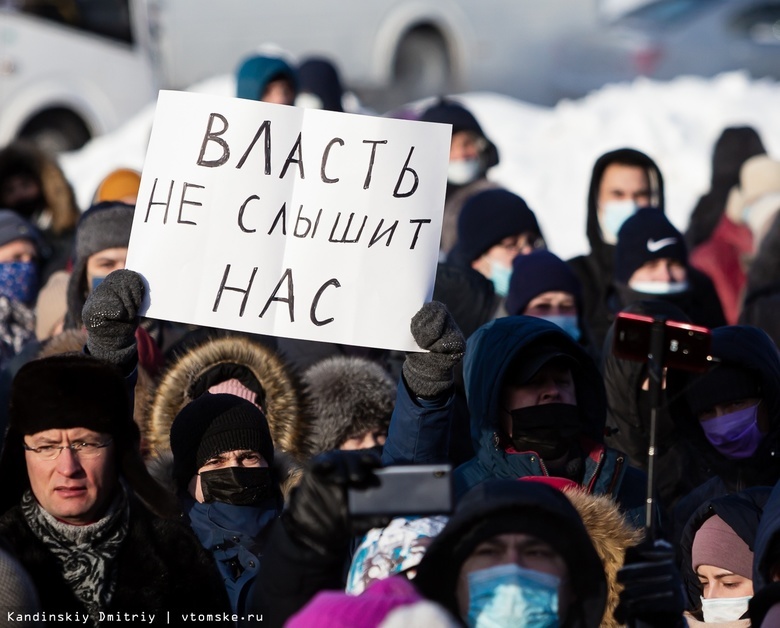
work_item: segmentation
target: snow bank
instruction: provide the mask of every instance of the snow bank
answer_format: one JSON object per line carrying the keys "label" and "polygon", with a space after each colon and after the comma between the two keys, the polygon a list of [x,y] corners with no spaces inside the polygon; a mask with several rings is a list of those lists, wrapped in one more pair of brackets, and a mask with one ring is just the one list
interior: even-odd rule
{"label": "snow bank", "polygon": [[[601,153],[624,146],[640,149],[657,161],[665,178],[667,213],[677,228],[684,230],[696,199],[709,188],[711,150],[722,129],[731,125],[751,125],[758,130],[771,156],[780,157],[780,84],[767,80],[751,81],[745,73],[727,73],[711,79],[683,77],[664,83],[640,78],[629,84],[611,85],[577,101],[562,101],[553,108],[539,107],[493,93],[469,93],[458,97],[471,109],[499,150],[501,163],[489,173],[491,178],[524,197],[537,215],[550,248],[564,258],[589,250],[585,234],[585,202],[592,164]],[[114,133],[95,139],[80,151],[64,155],[61,160],[67,177],[74,185],[80,205],[86,209],[101,178],[118,166],[142,168],[154,111],[152,104]],[[234,93],[233,79],[225,75],[199,84],[190,91],[227,95]]]}

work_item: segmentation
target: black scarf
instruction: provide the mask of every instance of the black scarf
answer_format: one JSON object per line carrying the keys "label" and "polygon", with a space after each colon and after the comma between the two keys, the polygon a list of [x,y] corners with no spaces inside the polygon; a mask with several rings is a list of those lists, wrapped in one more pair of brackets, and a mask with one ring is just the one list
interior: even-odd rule
{"label": "black scarf", "polygon": [[123,486],[105,515],[95,523],[81,526],[67,524],[58,520],[40,506],[30,491],[25,492],[20,504],[26,521],[33,532],[62,565],[63,576],[77,597],[85,606],[97,626],[99,613],[107,609],[115,589],[117,572],[115,559],[129,530],[129,503]]}

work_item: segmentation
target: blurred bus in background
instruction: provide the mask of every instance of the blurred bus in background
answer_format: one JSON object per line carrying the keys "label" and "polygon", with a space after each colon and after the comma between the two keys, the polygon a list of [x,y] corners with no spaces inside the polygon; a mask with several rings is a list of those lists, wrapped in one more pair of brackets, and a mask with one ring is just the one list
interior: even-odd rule
{"label": "blurred bus in background", "polygon": [[490,90],[549,105],[549,46],[555,36],[597,21],[597,0],[403,0],[293,0],[269,3],[258,0],[0,0],[0,146],[18,136],[30,137],[53,151],[78,148],[90,138],[115,128],[155,97],[158,88],[182,89],[211,76],[234,72],[241,59],[267,43],[276,44],[296,58],[309,54],[327,55],[339,68],[345,85],[380,111],[414,99],[457,91]]}

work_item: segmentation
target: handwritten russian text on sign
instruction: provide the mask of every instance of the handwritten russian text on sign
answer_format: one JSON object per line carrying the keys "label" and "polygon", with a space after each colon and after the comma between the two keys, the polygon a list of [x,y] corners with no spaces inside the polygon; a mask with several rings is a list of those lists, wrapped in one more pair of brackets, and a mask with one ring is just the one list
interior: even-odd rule
{"label": "handwritten russian text on sign", "polygon": [[162,91],[159,97],[136,207],[126,267],[143,274],[149,289],[142,314],[155,318],[285,337],[405,350],[419,350],[409,331],[410,318],[431,297],[436,270],[451,132],[447,126],[298,108],[198,94]]}

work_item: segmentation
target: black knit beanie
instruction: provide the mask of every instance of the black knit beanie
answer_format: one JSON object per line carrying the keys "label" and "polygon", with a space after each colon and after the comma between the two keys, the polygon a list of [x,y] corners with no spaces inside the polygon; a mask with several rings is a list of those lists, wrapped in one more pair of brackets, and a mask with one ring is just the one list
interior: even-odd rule
{"label": "black knit beanie", "polygon": [[518,255],[513,261],[513,271],[505,306],[507,311],[511,315],[523,314],[529,303],[538,296],[546,292],[554,292],[558,291],[572,294],[578,311],[582,311],[582,291],[580,281],[568,264],[552,253],[546,250],[539,250],[526,255]]}
{"label": "black knit beanie", "polygon": [[468,265],[505,238],[528,232],[541,235],[540,228],[533,212],[521,197],[505,189],[491,189],[476,194],[468,199],[464,205],[459,216],[457,232],[458,238],[456,245],[457,255],[464,264]]}
{"label": "black knit beanie", "polygon": [[651,207],[640,209],[623,224],[618,234],[618,240],[615,251],[615,280],[627,285],[634,272],[646,263],[657,259],[668,258],[678,261],[687,266],[688,255],[683,236],[672,224],[660,209]]}
{"label": "black knit beanie", "polygon": [[235,395],[206,393],[185,406],[176,416],[171,427],[170,442],[174,460],[174,478],[180,488],[184,487],[206,461],[222,453],[234,450],[249,450],[259,452],[270,466],[273,462],[274,448],[266,418],[262,411],[252,403]]}

